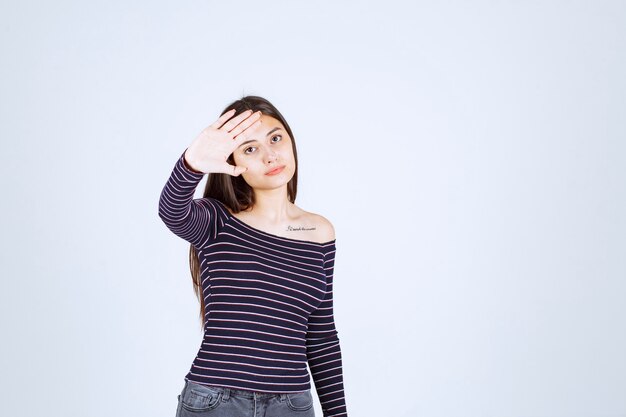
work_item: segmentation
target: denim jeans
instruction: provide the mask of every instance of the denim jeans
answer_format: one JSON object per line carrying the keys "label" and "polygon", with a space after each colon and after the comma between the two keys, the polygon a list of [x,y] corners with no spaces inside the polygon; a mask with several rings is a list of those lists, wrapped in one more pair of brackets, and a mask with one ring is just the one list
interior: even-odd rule
{"label": "denim jeans", "polygon": [[267,393],[234,389],[217,386],[199,384],[185,380],[184,388],[178,397],[178,405],[175,417],[307,417],[315,417],[311,388],[305,391],[293,393]]}

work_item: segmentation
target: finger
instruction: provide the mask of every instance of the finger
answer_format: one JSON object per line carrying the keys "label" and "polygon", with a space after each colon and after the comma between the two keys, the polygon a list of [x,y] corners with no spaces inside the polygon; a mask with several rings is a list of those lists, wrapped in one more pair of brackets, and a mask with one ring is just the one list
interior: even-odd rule
{"label": "finger", "polygon": [[233,137],[236,136],[248,128],[255,124],[255,121],[259,120],[261,116],[261,112],[259,111],[253,114],[247,118],[238,125],[230,132],[233,136]]}
{"label": "finger", "polygon": [[221,129],[226,131],[229,132],[241,122],[252,114],[252,110],[246,110],[240,114],[235,117],[231,119],[220,128]]}
{"label": "finger", "polygon": [[210,127],[216,129],[220,127],[222,125],[235,113],[235,109],[231,109],[218,118],[214,123],[210,125]]}
{"label": "finger", "polygon": [[249,126],[245,130],[238,134],[234,137],[233,145],[234,149],[235,149],[240,146],[241,143],[249,138],[250,138],[250,133],[254,131],[256,128],[262,124],[262,123],[261,119],[257,120]]}

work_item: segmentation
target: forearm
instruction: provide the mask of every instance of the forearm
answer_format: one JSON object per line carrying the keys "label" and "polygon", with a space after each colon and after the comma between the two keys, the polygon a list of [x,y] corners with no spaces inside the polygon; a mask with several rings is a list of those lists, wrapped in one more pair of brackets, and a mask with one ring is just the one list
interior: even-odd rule
{"label": "forearm", "polygon": [[347,416],[347,411],[343,381],[343,370],[340,343],[336,331],[333,336],[323,339],[307,341],[307,356],[315,386],[323,411],[324,417]]}

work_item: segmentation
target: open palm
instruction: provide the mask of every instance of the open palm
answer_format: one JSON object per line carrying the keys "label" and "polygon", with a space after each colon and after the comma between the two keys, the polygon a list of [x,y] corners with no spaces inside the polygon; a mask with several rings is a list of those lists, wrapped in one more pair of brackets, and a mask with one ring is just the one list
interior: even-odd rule
{"label": "open palm", "polygon": [[260,119],[261,111],[254,112],[247,110],[230,119],[235,113],[235,109],[231,109],[218,118],[215,122],[204,129],[194,140],[185,152],[185,159],[190,167],[197,171],[205,173],[224,173],[237,176],[246,171],[246,167],[235,166],[228,163],[227,159],[242,142],[248,138],[247,134],[252,131],[261,123]]}

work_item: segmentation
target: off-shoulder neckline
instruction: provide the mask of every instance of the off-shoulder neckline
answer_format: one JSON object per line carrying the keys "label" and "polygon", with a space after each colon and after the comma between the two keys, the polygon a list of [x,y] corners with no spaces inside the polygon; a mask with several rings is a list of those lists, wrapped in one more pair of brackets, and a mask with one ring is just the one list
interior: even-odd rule
{"label": "off-shoulder neckline", "polygon": [[306,244],[311,244],[321,246],[325,246],[330,245],[336,242],[336,238],[326,242],[319,242],[308,240],[297,239],[286,237],[281,236],[267,232],[250,225],[232,214],[226,205],[221,200],[215,199],[217,201],[223,206],[226,213],[229,218],[233,219],[240,224],[264,236],[280,240],[284,240],[294,242]]}

